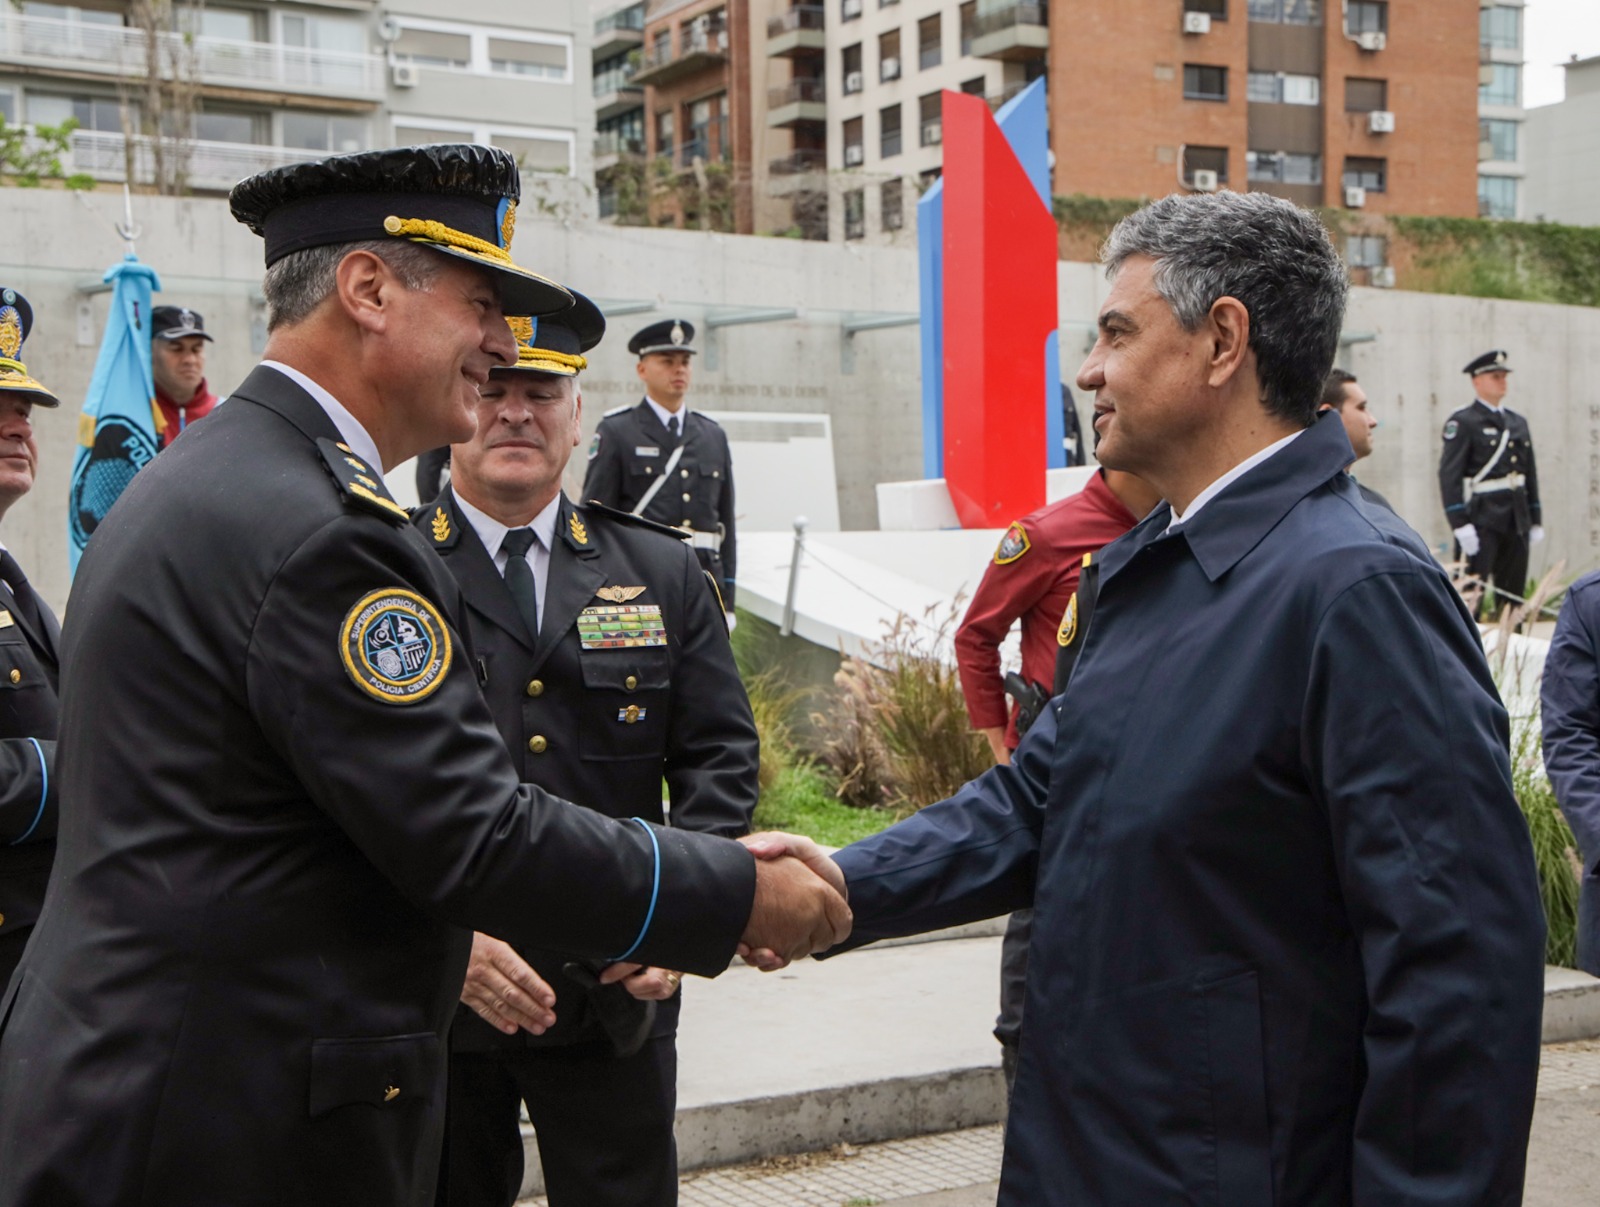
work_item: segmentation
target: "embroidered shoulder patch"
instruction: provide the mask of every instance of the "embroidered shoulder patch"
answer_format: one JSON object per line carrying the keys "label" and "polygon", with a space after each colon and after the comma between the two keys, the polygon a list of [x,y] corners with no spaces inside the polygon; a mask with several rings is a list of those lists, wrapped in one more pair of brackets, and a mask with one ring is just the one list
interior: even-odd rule
{"label": "embroidered shoulder patch", "polygon": [[1018,523],[1013,523],[1007,530],[995,552],[993,560],[996,565],[1004,565],[1017,561],[1031,548],[1026,531]]}
{"label": "embroidered shoulder patch", "polygon": [[1078,625],[1078,595],[1075,591],[1070,599],[1058,628],[1057,638],[1059,646],[1064,647],[1070,646],[1076,637]]}
{"label": "embroidered shoulder patch", "polygon": [[373,698],[389,704],[406,705],[425,699],[442,684],[451,666],[452,652],[449,630],[437,608],[422,595],[400,588],[387,588],[368,593],[350,609],[341,627],[340,654],[344,667],[354,683]]}
{"label": "embroidered shoulder patch", "polygon": [[599,453],[601,448],[602,438],[602,434],[597,430],[592,439],[588,452],[588,459],[593,460]]}
{"label": "embroidered shoulder patch", "polygon": [[1457,420],[1451,419],[1446,424],[1443,430],[1443,438],[1448,441],[1454,439],[1460,429]]}

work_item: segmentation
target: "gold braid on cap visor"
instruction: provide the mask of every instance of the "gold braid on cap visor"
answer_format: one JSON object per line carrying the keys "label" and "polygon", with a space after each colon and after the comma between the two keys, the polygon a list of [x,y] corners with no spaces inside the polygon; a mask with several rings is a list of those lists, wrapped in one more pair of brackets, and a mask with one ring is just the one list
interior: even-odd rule
{"label": "gold braid on cap visor", "polygon": [[384,219],[384,230],[392,236],[422,240],[456,248],[515,268],[509,252],[490,242],[457,230],[434,220],[398,217],[391,215]]}
{"label": "gold braid on cap visor", "polygon": [[520,347],[518,368],[563,368],[578,372],[589,367],[586,358],[580,355],[571,355],[543,349]]}

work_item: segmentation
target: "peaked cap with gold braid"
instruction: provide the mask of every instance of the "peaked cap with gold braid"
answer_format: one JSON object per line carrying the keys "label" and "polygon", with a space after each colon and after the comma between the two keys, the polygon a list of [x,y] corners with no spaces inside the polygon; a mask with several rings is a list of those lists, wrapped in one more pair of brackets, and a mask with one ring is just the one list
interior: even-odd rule
{"label": "peaked cap with gold braid", "polygon": [[517,317],[508,320],[518,345],[518,364],[495,371],[532,371],[572,377],[587,366],[587,360],[582,354],[599,343],[605,332],[605,319],[597,306],[582,294],[572,291],[573,305],[558,314],[537,318]]}
{"label": "peaked cap with gold braid", "polygon": [[23,344],[31,331],[33,320],[31,306],[23,295],[10,288],[2,288],[0,292],[0,390],[24,395],[37,406],[59,407],[59,399],[46,387],[32,377],[20,359]]}

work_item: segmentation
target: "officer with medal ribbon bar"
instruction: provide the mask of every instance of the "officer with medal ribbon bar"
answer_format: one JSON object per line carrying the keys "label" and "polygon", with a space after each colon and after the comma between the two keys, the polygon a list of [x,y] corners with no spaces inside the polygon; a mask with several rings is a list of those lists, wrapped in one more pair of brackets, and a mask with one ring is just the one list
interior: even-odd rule
{"label": "officer with medal ribbon bar", "polygon": [[219,409],[141,471],[105,519],[79,565],[62,660],[60,841],[48,901],[0,1008],[0,1203],[426,1204],[432,1200],[443,1133],[448,1037],[476,929],[585,960],[631,960],[714,976],[739,944],[767,931],[791,951],[812,950],[848,929],[848,907],[798,861],[768,877],[736,842],[577,808],[522,780],[481,693],[456,581],[384,487],[382,473],[425,449],[471,437],[480,385],[518,354],[504,312],[546,315],[571,306],[570,293],[511,260],[518,166],[502,149],[457,145],[386,149],[274,169],[241,182],[230,195],[234,216],[264,237],[269,331],[266,358]]}
{"label": "officer with medal ribbon bar", "polygon": [[[437,499],[418,508],[413,522],[461,584],[465,625],[485,698],[524,781],[607,815],[663,823],[662,782],[667,786],[672,827],[731,836],[746,833],[758,793],[758,737],[723,625],[718,597],[680,531],[598,505],[574,506],[561,492],[562,475],[582,432],[578,375],[606,326],[593,302],[575,292],[572,308],[553,316],[511,320],[518,339],[518,364],[494,370],[477,406],[477,433],[451,448],[452,479]],[[676,1024],[681,1000],[677,971],[643,968],[619,983],[599,984],[596,965],[572,964],[561,952],[510,947],[478,934],[463,1002],[451,1034],[451,1073],[439,1207],[511,1207],[523,1178],[519,1106],[525,1105],[539,1142],[546,1192],[552,1207],[668,1207],[677,1201],[675,1148]],[[534,973],[555,989],[555,1023],[539,1032],[496,1008],[509,968]]]}

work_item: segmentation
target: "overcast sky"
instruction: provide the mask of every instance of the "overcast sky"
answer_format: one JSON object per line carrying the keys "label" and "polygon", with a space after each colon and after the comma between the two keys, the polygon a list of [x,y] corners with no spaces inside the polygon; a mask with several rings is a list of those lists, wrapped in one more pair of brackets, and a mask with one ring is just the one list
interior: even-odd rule
{"label": "overcast sky", "polygon": [[1583,58],[1600,55],[1600,0],[1528,0],[1525,15],[1525,47],[1524,105],[1532,107],[1561,101],[1564,93],[1564,73],[1560,66],[1574,55]]}

